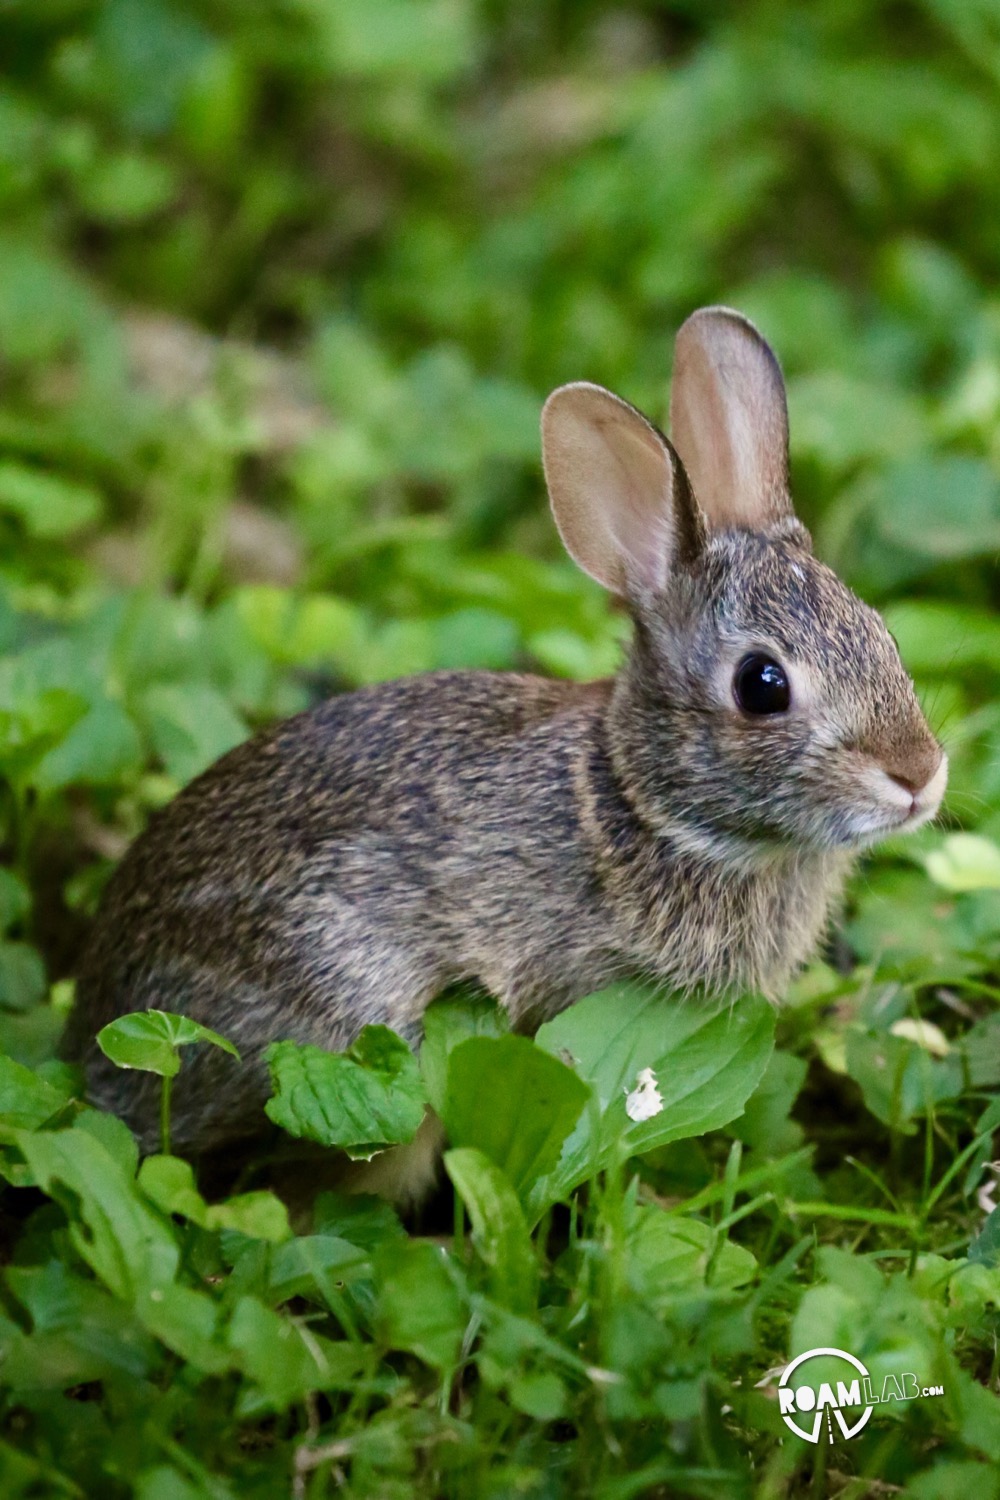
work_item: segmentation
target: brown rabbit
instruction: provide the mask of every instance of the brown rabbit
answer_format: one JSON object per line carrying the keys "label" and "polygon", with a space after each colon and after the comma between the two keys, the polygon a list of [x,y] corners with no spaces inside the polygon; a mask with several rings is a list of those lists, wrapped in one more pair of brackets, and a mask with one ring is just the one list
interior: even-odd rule
{"label": "brown rabbit", "polygon": [[634,641],[616,678],[587,684],[477,671],[437,673],[351,692],[276,726],[225,756],[152,820],[112,878],[82,967],[69,1047],[84,1058],[93,1099],[124,1114],[149,1148],[155,1147],[158,1080],[112,1067],[93,1045],[94,1032],[119,1014],[151,1007],[189,1014],[233,1039],[246,1059],[242,1067],[213,1049],[196,1049],[175,1083],[176,1147],[196,1154],[266,1130],[264,1048],[279,1036],[340,1050],[369,1022],[384,1022],[416,1041],[426,1004],[449,983],[472,979],[497,996],[523,1030],[624,973],[646,973],[679,988],[760,989],[775,998],[818,943],[857,851],[936,813],[948,770],[883,621],[817,560],[789,502],[785,389],[774,354],[747,319],[722,307],[697,311],[678,333],[671,408],[672,444],[630,405],[593,384],[569,384],[551,395],[541,417],[545,472],[557,526],[576,563],[629,606]]}

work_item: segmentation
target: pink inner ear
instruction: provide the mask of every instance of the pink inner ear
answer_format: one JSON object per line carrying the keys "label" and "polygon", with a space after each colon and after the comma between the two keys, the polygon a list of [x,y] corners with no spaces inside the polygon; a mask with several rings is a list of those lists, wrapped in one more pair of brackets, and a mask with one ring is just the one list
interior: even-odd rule
{"label": "pink inner ear", "polygon": [[674,522],[672,512],[673,477],[668,457],[654,432],[629,427],[618,432],[620,484],[618,504],[610,509],[609,518],[616,548],[623,562],[628,579],[648,590],[659,592],[664,588],[674,548]]}

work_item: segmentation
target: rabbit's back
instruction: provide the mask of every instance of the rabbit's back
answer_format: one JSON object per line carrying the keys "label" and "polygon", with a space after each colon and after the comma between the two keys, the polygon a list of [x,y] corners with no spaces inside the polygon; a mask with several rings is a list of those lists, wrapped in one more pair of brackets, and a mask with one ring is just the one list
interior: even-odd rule
{"label": "rabbit's back", "polygon": [[264,1089],[262,1050],[277,1036],[342,1048],[369,1022],[382,1022],[415,1039],[426,1003],[449,982],[470,978],[507,999],[519,991],[526,1012],[536,991],[554,1004],[575,987],[575,969],[589,967],[606,922],[587,866],[574,786],[575,769],[611,685],[559,683],[521,675],[468,672],[430,674],[341,695],[238,747],[200,777],[154,819],[126,856],[109,886],[81,971],[70,1051],[85,1054],[93,1097],[124,1112],[150,1141],[154,1116],[155,1081],[111,1068],[90,1041],[101,1026],[121,1013],[153,1007],[190,1015],[233,1039],[250,1065],[242,1070],[222,1055],[204,1050],[177,1080],[177,1140],[195,1145],[243,1132]]}

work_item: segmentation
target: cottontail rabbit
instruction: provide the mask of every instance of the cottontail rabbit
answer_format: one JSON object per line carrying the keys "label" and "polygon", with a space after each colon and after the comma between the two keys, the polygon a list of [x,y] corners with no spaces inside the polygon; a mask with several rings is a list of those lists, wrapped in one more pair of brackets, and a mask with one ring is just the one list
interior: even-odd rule
{"label": "cottontail rabbit", "polygon": [[817,944],[856,852],[935,814],[948,772],[884,622],[815,558],[788,496],[786,403],[778,361],[747,319],[722,307],[695,312],[677,336],[669,441],[629,404],[591,383],[568,384],[551,395],[542,414],[544,464],[552,508],[565,545],[579,566],[627,604],[635,635],[617,677],[587,684],[481,671],[440,672],[347,693],[278,725],[227,754],[153,819],[112,878],[82,967],[70,1047],[85,1058],[92,1098],[125,1114],[149,1148],[155,1145],[158,1080],[113,1068],[92,1045],[95,1031],[121,1013],[153,1007],[189,1014],[236,1041],[243,1067],[213,1049],[195,1049],[175,1082],[174,1142],[195,1154],[266,1128],[264,1047],[283,1036],[339,1050],[368,1022],[384,1022],[415,1041],[426,1004],[452,981],[474,980],[500,999],[523,1030],[625,972],[647,973],[679,988],[756,988],[776,997]]}

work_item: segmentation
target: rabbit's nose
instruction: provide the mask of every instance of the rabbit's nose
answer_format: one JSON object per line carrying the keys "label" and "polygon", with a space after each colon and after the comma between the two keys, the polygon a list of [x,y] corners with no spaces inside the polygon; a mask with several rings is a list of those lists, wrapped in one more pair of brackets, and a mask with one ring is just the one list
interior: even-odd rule
{"label": "rabbit's nose", "polygon": [[908,764],[905,769],[895,766],[884,766],[886,774],[911,797],[913,813],[939,805],[946,786],[948,765],[947,756],[936,746],[932,765],[928,767],[924,758],[918,764]]}
{"label": "rabbit's nose", "polygon": [[[947,768],[947,758],[935,741],[929,741],[882,759],[882,768],[889,777],[914,798],[923,798],[925,794],[942,774],[946,780]],[[941,793],[945,787],[942,778]]]}

